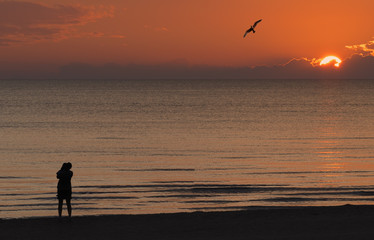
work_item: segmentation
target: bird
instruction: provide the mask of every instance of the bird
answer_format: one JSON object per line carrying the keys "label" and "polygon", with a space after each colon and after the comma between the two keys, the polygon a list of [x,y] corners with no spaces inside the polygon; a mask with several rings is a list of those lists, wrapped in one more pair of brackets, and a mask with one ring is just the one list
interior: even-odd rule
{"label": "bird", "polygon": [[253,24],[253,27],[251,24],[251,26],[245,33],[243,37],[243,38],[247,37],[245,36],[252,31],[254,34],[255,32],[255,30],[254,30],[257,24],[263,20],[261,19],[257,21]]}

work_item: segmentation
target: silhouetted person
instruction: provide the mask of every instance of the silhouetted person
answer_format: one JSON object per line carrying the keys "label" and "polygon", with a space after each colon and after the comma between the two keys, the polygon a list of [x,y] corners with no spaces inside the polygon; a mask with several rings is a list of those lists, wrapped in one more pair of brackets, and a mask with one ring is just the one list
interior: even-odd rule
{"label": "silhouetted person", "polygon": [[58,213],[60,218],[62,214],[62,209],[63,201],[65,198],[68,211],[69,217],[71,217],[72,210],[71,205],[71,197],[72,193],[71,180],[73,173],[70,169],[72,168],[72,165],[69,161],[68,163],[64,163],[61,168],[57,173],[57,178],[59,179],[57,187],[57,195],[59,203],[58,204]]}

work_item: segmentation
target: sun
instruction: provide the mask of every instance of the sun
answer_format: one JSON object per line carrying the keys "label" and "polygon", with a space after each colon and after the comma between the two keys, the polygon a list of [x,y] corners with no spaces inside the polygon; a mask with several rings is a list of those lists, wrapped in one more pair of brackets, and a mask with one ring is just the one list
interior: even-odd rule
{"label": "sun", "polygon": [[337,67],[339,67],[341,62],[342,62],[342,60],[335,56],[326,56],[328,57],[323,58],[320,63],[320,66],[328,64],[332,61],[336,61],[335,62],[334,66]]}

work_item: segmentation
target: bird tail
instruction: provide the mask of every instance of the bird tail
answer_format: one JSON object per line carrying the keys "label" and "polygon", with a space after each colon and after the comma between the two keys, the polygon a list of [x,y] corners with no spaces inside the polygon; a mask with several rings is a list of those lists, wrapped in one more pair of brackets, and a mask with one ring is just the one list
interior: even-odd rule
{"label": "bird tail", "polygon": [[253,28],[253,33],[255,33],[255,30]]}

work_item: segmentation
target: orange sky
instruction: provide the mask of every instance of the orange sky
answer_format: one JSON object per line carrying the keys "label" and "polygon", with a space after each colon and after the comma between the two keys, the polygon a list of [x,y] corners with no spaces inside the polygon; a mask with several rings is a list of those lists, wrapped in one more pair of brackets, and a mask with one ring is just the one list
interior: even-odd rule
{"label": "orange sky", "polygon": [[[343,59],[353,53],[344,46],[364,43],[373,40],[374,32],[374,0],[319,0],[311,1],[289,0],[264,0],[260,1],[240,0],[124,0],[64,0],[63,5],[57,0],[23,1],[0,1],[0,62],[17,65],[32,63],[47,63],[61,65],[76,62],[93,64],[118,63],[156,64],[165,62],[186,61],[191,64],[200,64],[218,66],[249,66],[281,64],[293,58],[318,58],[329,55],[336,55]],[[260,18],[264,19],[258,26],[255,34],[243,39],[244,32],[252,23]]]}

